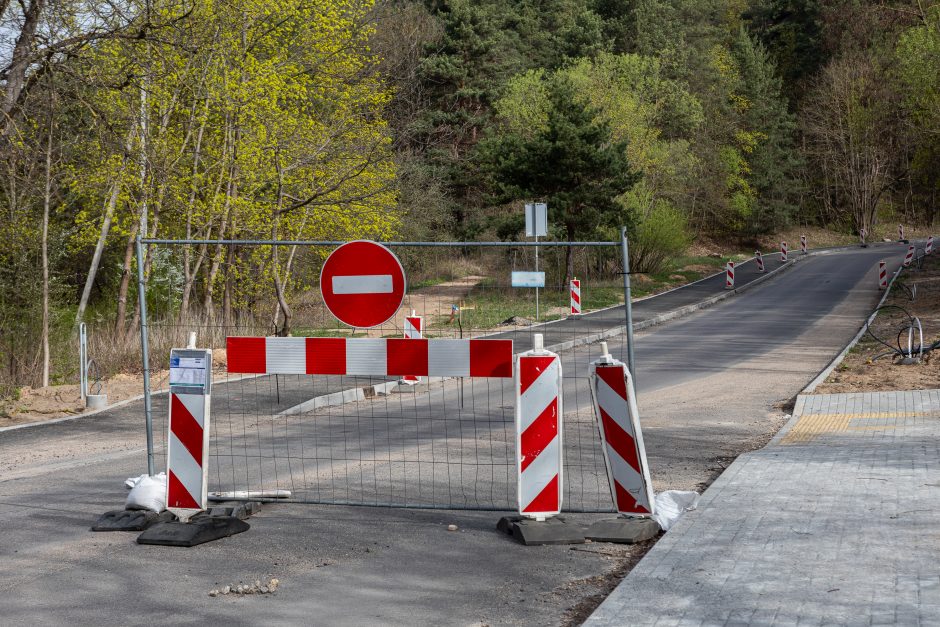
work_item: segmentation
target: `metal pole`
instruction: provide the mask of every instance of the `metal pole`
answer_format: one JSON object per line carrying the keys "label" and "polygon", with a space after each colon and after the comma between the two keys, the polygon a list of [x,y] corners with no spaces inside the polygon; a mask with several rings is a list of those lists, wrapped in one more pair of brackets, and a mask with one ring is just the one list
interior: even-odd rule
{"label": "metal pole", "polygon": [[[535,244],[536,242],[535,253],[535,272],[537,273],[539,270],[539,249],[537,245],[538,243],[538,238],[537,229],[536,227]],[[535,289],[536,305],[536,321],[539,321],[539,289],[537,286]]]}
{"label": "metal pole", "polygon": [[87,393],[87,334],[86,325],[84,322],[79,324],[80,356],[80,386],[81,400],[83,407],[86,401]]}
{"label": "metal pole", "polygon": [[633,326],[629,261],[628,252],[628,243],[626,235],[626,227],[621,227],[621,240],[623,271],[625,306],[626,330],[628,347],[628,367],[635,384],[636,380],[636,375],[634,353],[634,345]]}
{"label": "metal pole", "polygon": [[153,440],[153,432],[152,411],[150,391],[149,347],[148,340],[145,279],[144,274],[144,258],[141,237],[139,233],[136,239],[136,250],[138,281],[138,294],[140,314],[140,329],[142,356],[144,404],[146,435],[148,473],[151,477],[155,474]]}

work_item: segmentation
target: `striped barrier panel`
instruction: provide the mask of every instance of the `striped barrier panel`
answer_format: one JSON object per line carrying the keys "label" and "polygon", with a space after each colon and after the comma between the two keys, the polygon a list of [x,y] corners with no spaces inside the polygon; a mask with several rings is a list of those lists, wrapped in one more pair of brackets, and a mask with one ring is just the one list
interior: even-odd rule
{"label": "striped barrier panel", "polygon": [[898,230],[899,240],[904,240],[904,228],[902,224],[898,224]]}
{"label": "striped barrier panel", "polygon": [[929,236],[925,247],[925,254],[928,255],[932,254],[933,244],[934,238],[933,236]]}
{"label": "striped barrier panel", "polygon": [[210,415],[211,351],[194,349],[172,349],[171,356],[167,456],[167,509],[184,522],[207,507],[207,482]]}
{"label": "striped barrier panel", "polygon": [[406,376],[489,377],[509,378],[513,376],[512,340],[482,339],[432,339],[287,337],[227,337],[227,372],[253,374],[365,375],[372,376]]}
{"label": "striped barrier panel", "polygon": [[562,450],[563,429],[562,418],[562,372],[561,361],[557,354],[542,349],[542,335],[536,334],[534,338],[535,349],[521,354],[517,357],[515,384],[517,440],[518,508],[521,515],[541,520],[561,512],[563,483]]}
{"label": "striped barrier panel", "polygon": [[801,254],[807,254],[807,239],[805,235],[801,235],[800,240]]}
{"label": "striped barrier panel", "polygon": [[[406,316],[404,322],[404,335],[405,339],[423,339],[423,317],[416,316],[413,309],[411,316]],[[417,384],[422,378],[412,375],[403,375],[401,381],[409,385]]]}
{"label": "striped barrier panel", "polygon": [[726,282],[725,289],[733,289],[735,284],[734,263],[733,261],[728,261],[726,265]]}
{"label": "striped barrier panel", "polygon": [[910,267],[914,256],[915,249],[915,245],[910,245],[904,259],[903,264],[904,267]]}
{"label": "striped barrier panel", "polygon": [[788,249],[787,244],[784,240],[781,245],[781,262],[788,262]]}
{"label": "striped barrier panel", "polygon": [[879,261],[879,289],[887,289],[887,282],[886,261]]}
{"label": "striped barrier panel", "polygon": [[654,512],[655,499],[647,462],[632,379],[626,365],[607,354],[600,359],[592,363],[590,369],[591,391],[614,504],[619,513],[634,516],[651,516]]}
{"label": "striped barrier panel", "polygon": [[764,264],[761,252],[758,249],[755,253],[755,258],[758,272],[762,273],[765,272]]}
{"label": "striped barrier panel", "polygon": [[582,313],[581,298],[581,281],[573,278],[570,283],[570,313],[573,315],[578,315]]}

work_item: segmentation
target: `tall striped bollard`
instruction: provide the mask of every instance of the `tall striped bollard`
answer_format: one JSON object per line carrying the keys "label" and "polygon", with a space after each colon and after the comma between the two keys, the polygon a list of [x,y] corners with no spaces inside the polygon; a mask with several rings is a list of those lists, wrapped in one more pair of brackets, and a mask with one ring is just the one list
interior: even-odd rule
{"label": "tall striped bollard", "polygon": [[[415,310],[412,310],[410,316],[406,316],[404,322],[404,339],[423,339],[423,317],[417,316]],[[408,385],[415,385],[421,381],[421,376],[409,375],[403,375],[400,381]]]}
{"label": "tall striped bollard", "polygon": [[606,351],[606,343],[602,343],[603,356],[590,365],[590,384],[596,419],[598,424],[614,506],[621,515],[648,517],[654,513],[655,500],[645,450],[632,378],[625,364],[611,357]]}
{"label": "tall striped bollard", "polygon": [[934,237],[929,235],[926,245],[925,249],[925,253],[926,255],[930,255],[932,253]]}
{"label": "tall striped bollard", "polygon": [[210,432],[211,350],[189,348],[185,349],[172,349],[170,357],[170,393],[167,453],[167,508],[183,522],[207,508],[207,481],[209,436]]}
{"label": "tall striped bollard", "polygon": [[728,261],[726,265],[726,282],[725,289],[733,289],[735,280],[734,269],[734,261]]}
{"label": "tall striped bollard", "polygon": [[904,234],[904,228],[902,224],[898,224],[898,229],[899,241],[903,241],[905,239]]}
{"label": "tall striped bollard", "polygon": [[788,260],[788,254],[787,243],[784,241],[782,241],[780,247],[781,245],[781,262],[787,262]]}
{"label": "tall striped bollard", "polygon": [[915,249],[915,245],[910,245],[904,259],[903,264],[904,267],[910,267],[913,259]]}
{"label": "tall striped bollard", "polygon": [[886,261],[879,261],[879,289],[887,289],[887,280]]}
{"label": "tall striped bollard", "polygon": [[800,241],[801,253],[803,255],[807,254],[807,240],[805,235],[801,235],[800,237]]}
{"label": "tall striped bollard", "polygon": [[758,249],[755,253],[755,258],[757,266],[758,272],[763,273],[765,270],[764,264],[761,252]]}
{"label": "tall striped bollard", "polygon": [[517,433],[518,508],[521,515],[541,522],[561,512],[563,488],[562,445],[563,436],[562,379],[562,365],[558,355],[543,349],[543,335],[535,334],[533,338],[533,349],[517,356],[515,372],[516,421]]}
{"label": "tall striped bollard", "polygon": [[582,312],[581,297],[581,281],[573,278],[570,283],[570,315],[580,315]]}

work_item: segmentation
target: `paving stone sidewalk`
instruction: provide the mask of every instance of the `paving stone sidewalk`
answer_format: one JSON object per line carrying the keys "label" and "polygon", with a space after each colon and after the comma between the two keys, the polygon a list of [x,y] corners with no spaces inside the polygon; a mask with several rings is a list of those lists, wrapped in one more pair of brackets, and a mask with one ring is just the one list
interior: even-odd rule
{"label": "paving stone sidewalk", "polygon": [[766,448],[740,456],[704,494],[697,511],[689,513],[666,534],[584,624],[592,625],[940,625],[940,390],[799,396],[790,422]]}

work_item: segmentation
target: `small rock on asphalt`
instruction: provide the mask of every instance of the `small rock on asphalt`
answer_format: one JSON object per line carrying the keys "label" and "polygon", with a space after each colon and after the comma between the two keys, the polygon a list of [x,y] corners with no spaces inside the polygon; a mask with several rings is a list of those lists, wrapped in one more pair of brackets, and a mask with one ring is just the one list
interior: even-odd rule
{"label": "small rock on asphalt", "polygon": [[453,524],[451,524],[447,526],[448,531],[456,531],[458,530],[458,526]]}

